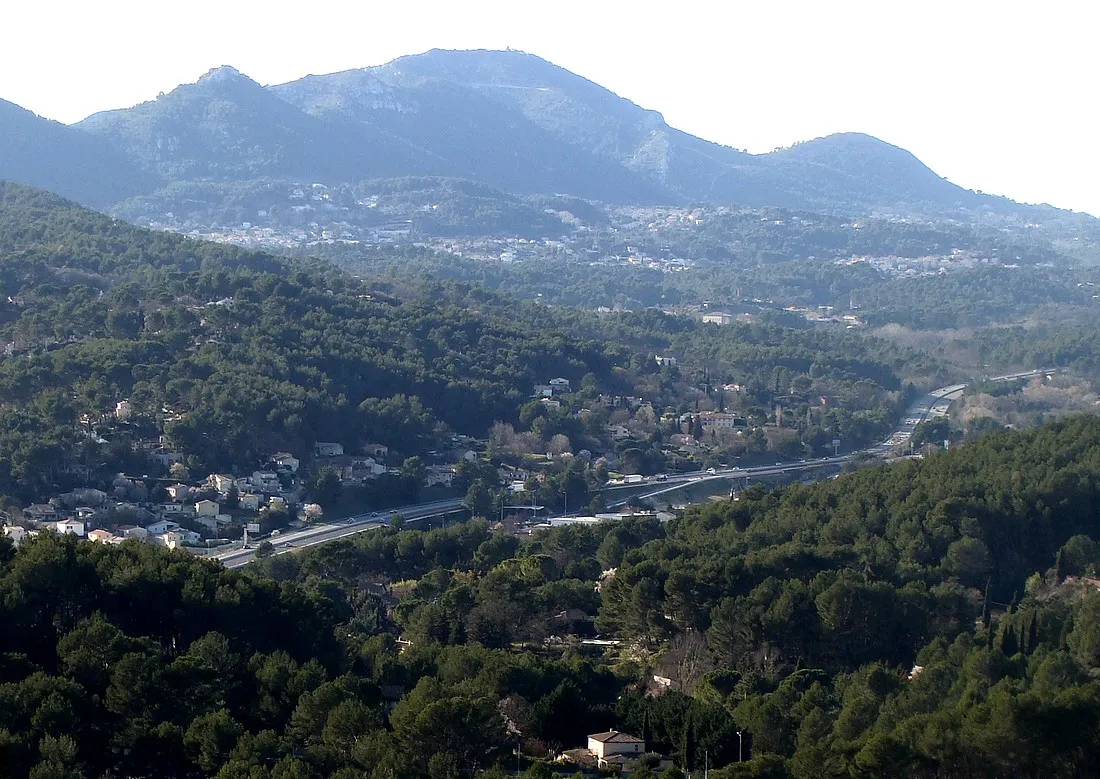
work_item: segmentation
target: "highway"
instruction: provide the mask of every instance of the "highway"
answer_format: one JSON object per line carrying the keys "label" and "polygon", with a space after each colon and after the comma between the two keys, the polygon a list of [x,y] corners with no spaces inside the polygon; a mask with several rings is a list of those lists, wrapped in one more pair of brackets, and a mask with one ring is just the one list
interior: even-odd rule
{"label": "highway", "polygon": [[[462,499],[455,498],[401,507],[386,511],[373,512],[330,523],[316,523],[302,530],[284,531],[279,535],[267,538],[275,548],[275,554],[282,554],[328,542],[378,528],[388,524],[390,516],[400,514],[408,522],[463,510]],[[219,560],[227,568],[239,568],[254,561],[254,549],[244,549],[237,543],[232,549],[210,555],[212,559]]]}
{"label": "highway", "polygon": [[[718,479],[726,480],[774,475],[795,471],[816,469],[824,466],[844,464],[859,455],[886,456],[898,448],[907,445],[918,425],[931,418],[946,415],[950,405],[966,390],[967,384],[954,384],[931,391],[917,400],[907,409],[906,414],[898,426],[885,441],[862,450],[844,455],[757,467],[717,469],[713,473],[684,475],[658,481],[648,476],[644,484],[653,483],[657,488],[650,492],[638,493],[627,499],[606,502],[609,509],[625,505],[631,499],[645,500],[657,497],[680,490],[687,486]],[[1044,369],[991,377],[985,380],[998,382],[1049,374],[1054,371]],[[611,489],[637,486],[637,484],[614,485]]]}
{"label": "highway", "polygon": [[[726,480],[767,476],[843,464],[862,454],[884,456],[908,443],[917,425],[932,417],[945,415],[950,405],[966,388],[967,384],[956,384],[937,389],[925,395],[911,405],[902,421],[888,439],[864,450],[844,455],[757,467],[719,469],[712,473],[696,473],[659,480],[648,476],[642,485],[652,485],[655,490],[630,496],[636,499],[650,499],[682,489],[686,486],[718,479]],[[387,524],[390,516],[400,513],[408,522],[463,510],[463,500],[459,497],[355,516],[338,522],[314,524],[307,528],[283,533],[267,539],[275,546],[275,554],[283,554],[372,530]],[[253,549],[244,549],[237,543],[230,549],[209,555],[211,559],[219,560],[227,568],[241,568],[255,559]],[[1007,381],[1052,373],[1052,370],[1036,370],[989,378],[988,381]],[[629,499],[607,502],[609,508],[624,505]],[[636,484],[612,485],[609,489],[640,486]]]}

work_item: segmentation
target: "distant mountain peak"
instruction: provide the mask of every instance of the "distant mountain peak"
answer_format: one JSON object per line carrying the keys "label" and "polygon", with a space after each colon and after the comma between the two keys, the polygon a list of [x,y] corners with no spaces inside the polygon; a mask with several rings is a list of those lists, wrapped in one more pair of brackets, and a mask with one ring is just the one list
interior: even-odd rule
{"label": "distant mountain peak", "polygon": [[223,65],[212,69],[199,78],[197,83],[201,84],[206,83],[230,83],[244,81],[252,83],[257,83],[232,66]]}

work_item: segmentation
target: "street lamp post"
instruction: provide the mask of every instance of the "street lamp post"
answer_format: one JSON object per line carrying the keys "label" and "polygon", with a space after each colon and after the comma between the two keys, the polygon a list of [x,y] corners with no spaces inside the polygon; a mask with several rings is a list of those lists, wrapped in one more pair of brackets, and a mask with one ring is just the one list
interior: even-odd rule
{"label": "street lamp post", "polygon": [[743,757],[742,746],[742,731],[738,730],[736,732],[738,736],[739,744],[739,754],[738,763],[742,762]]}

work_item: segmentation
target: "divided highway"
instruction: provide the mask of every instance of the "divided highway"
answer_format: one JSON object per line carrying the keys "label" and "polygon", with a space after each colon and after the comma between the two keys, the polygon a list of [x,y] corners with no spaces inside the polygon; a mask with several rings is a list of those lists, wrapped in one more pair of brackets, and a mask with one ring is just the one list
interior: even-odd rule
{"label": "divided highway", "polygon": [[[638,499],[649,499],[677,491],[689,485],[719,479],[725,480],[773,475],[793,471],[814,469],[829,465],[842,464],[861,454],[883,456],[908,443],[919,424],[933,417],[945,415],[952,402],[960,396],[968,384],[954,384],[931,391],[912,404],[900,424],[885,441],[854,453],[831,457],[758,467],[721,469],[705,474],[695,474],[669,478],[659,482],[650,477],[646,480],[660,486],[652,492],[639,493],[631,497]],[[988,378],[987,381],[1007,381],[1049,374],[1052,370],[1035,370]],[[626,505],[628,499],[607,502],[608,508]],[[638,485],[622,485],[622,487],[635,487]]]}
{"label": "divided highway", "polygon": [[[908,443],[917,425],[929,418],[946,414],[949,406],[966,388],[967,384],[955,384],[932,391],[911,405],[901,423],[887,440],[859,452],[832,457],[758,467],[721,469],[712,473],[687,475],[658,480],[649,476],[645,482],[654,484],[654,491],[633,496],[642,499],[653,498],[682,489],[687,485],[718,479],[764,476],[846,463],[859,454],[882,456]],[[464,510],[462,498],[454,498],[400,507],[390,511],[364,514],[333,523],[319,523],[301,530],[285,532],[270,539],[277,555],[343,538],[386,525],[391,515],[400,514],[409,522]],[[228,568],[239,568],[255,560],[254,550],[236,547],[210,555]],[[1049,374],[1051,370],[1036,370],[990,378],[989,381],[1006,381]],[[608,507],[622,506],[628,500],[608,501]]]}
{"label": "divided highway", "polygon": [[[315,524],[301,530],[283,531],[280,535],[268,538],[275,548],[275,554],[281,554],[343,538],[387,525],[391,516],[400,514],[407,521],[413,521],[463,510],[463,499],[456,498],[401,507],[391,510],[359,515],[336,522]],[[254,550],[236,546],[232,549],[210,556],[218,560],[227,568],[239,568],[255,560]]]}

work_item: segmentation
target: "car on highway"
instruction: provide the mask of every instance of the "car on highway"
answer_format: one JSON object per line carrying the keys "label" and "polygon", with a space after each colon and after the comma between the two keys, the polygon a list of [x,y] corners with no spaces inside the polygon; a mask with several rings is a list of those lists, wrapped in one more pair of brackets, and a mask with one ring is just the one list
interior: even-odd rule
{"label": "car on highway", "polygon": [[390,515],[395,514],[397,513],[397,509],[391,509],[389,512]]}
{"label": "car on highway", "polygon": [[712,467],[711,467],[706,470],[706,474],[714,475],[717,473],[716,469]]}
{"label": "car on highway", "polygon": [[345,524],[353,524],[355,520],[352,518],[348,518],[350,519],[345,520]]}
{"label": "car on highway", "polygon": [[376,511],[371,514],[372,517],[377,517],[379,516],[379,512]]}

